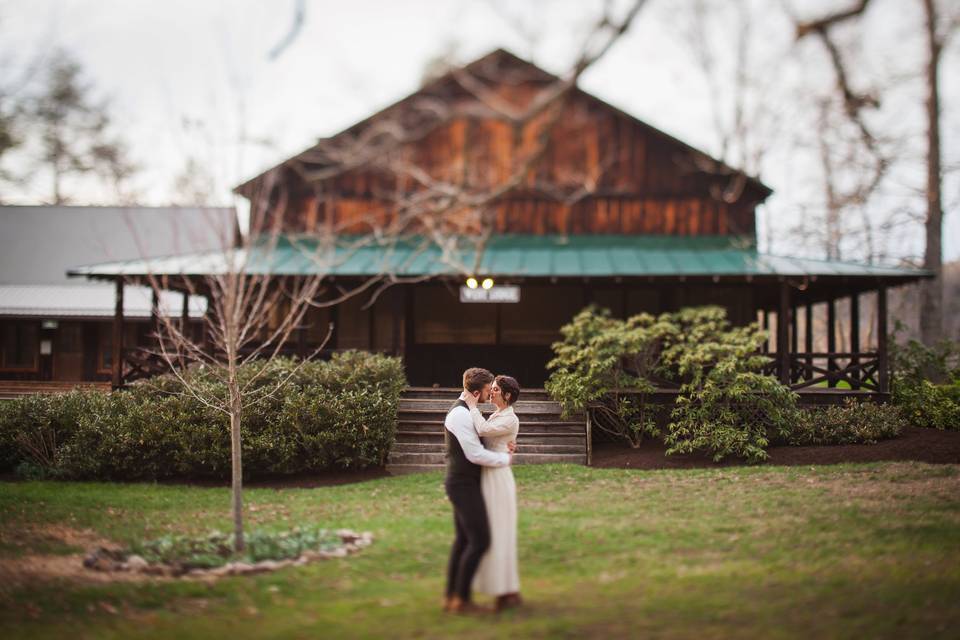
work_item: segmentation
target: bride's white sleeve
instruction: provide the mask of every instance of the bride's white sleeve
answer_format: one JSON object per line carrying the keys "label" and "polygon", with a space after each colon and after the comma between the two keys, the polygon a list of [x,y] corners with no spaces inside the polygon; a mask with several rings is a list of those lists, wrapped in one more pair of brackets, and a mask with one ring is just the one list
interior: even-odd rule
{"label": "bride's white sleeve", "polygon": [[498,436],[507,435],[513,433],[517,419],[515,415],[495,416],[488,420],[484,419],[478,408],[475,407],[470,410],[470,414],[473,421],[473,425],[480,436]]}

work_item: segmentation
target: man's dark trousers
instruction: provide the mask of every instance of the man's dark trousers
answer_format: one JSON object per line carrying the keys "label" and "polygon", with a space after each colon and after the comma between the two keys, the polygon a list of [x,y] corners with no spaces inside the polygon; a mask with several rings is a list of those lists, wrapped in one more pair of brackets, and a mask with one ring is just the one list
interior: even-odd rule
{"label": "man's dark trousers", "polygon": [[[471,601],[471,586],[480,561],[490,544],[490,530],[480,484],[480,466],[474,464],[467,459],[456,437],[447,432],[447,476],[445,482],[446,493],[453,506],[454,513],[455,537],[448,563],[446,597],[458,596],[465,602]],[[468,407],[461,399],[455,406]]]}

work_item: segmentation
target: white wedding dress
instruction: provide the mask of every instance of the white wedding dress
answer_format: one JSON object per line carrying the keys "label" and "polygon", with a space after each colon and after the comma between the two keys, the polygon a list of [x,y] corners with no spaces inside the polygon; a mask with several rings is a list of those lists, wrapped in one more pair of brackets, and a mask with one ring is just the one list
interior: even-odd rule
{"label": "white wedding dress", "polygon": [[[517,510],[516,487],[511,466],[500,467],[483,467],[481,474],[481,487],[491,533],[491,546],[481,560],[474,578],[473,590],[495,596],[520,592],[517,546]],[[478,409],[470,410],[474,425],[486,448],[492,451],[506,452],[508,442],[516,439],[519,429],[519,421],[511,405],[501,410],[497,410],[485,421]]]}

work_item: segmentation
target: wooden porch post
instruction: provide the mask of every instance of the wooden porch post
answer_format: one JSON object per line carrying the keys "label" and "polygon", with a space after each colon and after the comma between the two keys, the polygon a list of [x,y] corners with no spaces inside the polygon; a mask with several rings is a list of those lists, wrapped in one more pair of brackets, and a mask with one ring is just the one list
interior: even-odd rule
{"label": "wooden porch post", "polygon": [[123,351],[124,319],[123,303],[124,305],[124,283],[122,278],[118,277],[115,281],[115,313],[113,322],[112,339],[111,385],[113,389],[120,389],[123,385],[122,365]]}
{"label": "wooden porch post", "polygon": [[831,298],[827,303],[827,350],[828,354],[827,365],[827,369],[829,373],[828,382],[828,387],[836,387],[836,379],[833,377],[836,370],[836,362],[834,354],[836,353],[836,309],[835,300]]}
{"label": "wooden porch post", "polygon": [[[791,354],[799,354],[799,336],[798,338],[799,330],[798,307],[792,305],[791,310],[791,333],[790,337],[791,349]],[[791,382],[796,381],[791,378]]]}
{"label": "wooden porch post", "polygon": [[777,339],[779,378],[781,384],[790,385],[790,349],[788,344],[790,321],[790,291],[788,283],[784,280],[780,282],[778,317],[777,322]]}
{"label": "wooden porch post", "polygon": [[189,292],[185,291],[182,295],[182,302],[180,324],[180,331],[185,337],[192,338],[193,334],[190,327],[189,312]]}
{"label": "wooden porch post", "polygon": [[813,363],[813,333],[813,307],[812,303],[808,303],[805,307],[805,338],[804,342],[805,352],[807,354],[806,361],[807,365],[806,378],[808,380],[813,377],[813,373],[812,369]]}
{"label": "wooden porch post", "polygon": [[160,321],[159,298],[159,294],[158,290],[154,288],[152,291],[151,304],[151,322],[150,326],[153,340],[158,341],[161,339],[160,334]]}
{"label": "wooden porch post", "polygon": [[189,321],[189,293],[185,291],[182,295],[181,322],[181,331],[186,334]]}
{"label": "wooden porch post", "polygon": [[888,331],[887,322],[887,291],[886,287],[882,286],[878,288],[877,302],[878,340],[878,380],[879,392],[886,393],[890,391],[889,379],[889,375],[887,335]]}
{"label": "wooden porch post", "polygon": [[[859,355],[860,350],[859,327],[860,323],[859,302],[859,294],[855,292],[851,294],[850,307],[850,344],[851,356],[850,363],[851,367],[857,366],[860,361]],[[850,373],[851,380],[851,386],[854,390],[860,388],[859,380],[861,379],[861,372],[855,370]]]}
{"label": "wooden porch post", "polygon": [[768,332],[769,330],[769,313],[765,308],[762,312],[762,328],[767,334],[767,338],[763,346],[763,353],[768,353],[770,350],[770,337]]}
{"label": "wooden porch post", "polygon": [[208,325],[212,320],[211,316],[214,312],[214,308],[212,302],[212,297],[209,295],[205,295],[204,298],[206,302],[206,309],[204,317],[204,321],[202,327],[202,351],[206,353],[211,353],[213,349],[212,346],[212,338],[210,334],[210,330]]}

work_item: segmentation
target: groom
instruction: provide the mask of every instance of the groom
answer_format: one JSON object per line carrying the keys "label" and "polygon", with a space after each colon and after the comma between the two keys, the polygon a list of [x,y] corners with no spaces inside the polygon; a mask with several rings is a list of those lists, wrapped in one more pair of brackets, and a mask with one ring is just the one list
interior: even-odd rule
{"label": "groom", "polygon": [[471,368],[463,373],[463,392],[448,413],[444,422],[447,464],[445,491],[454,508],[455,537],[448,564],[444,611],[466,613],[480,611],[471,601],[471,585],[480,561],[490,544],[490,531],[481,489],[481,466],[499,467],[511,465],[516,443],[508,444],[508,454],[485,450],[474,427],[468,406],[464,400],[469,393],[482,402],[487,402],[494,377],[487,369]]}

